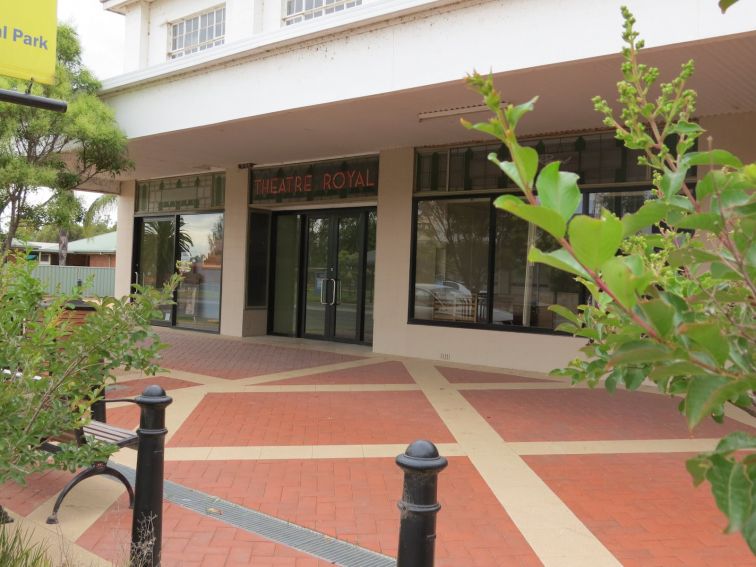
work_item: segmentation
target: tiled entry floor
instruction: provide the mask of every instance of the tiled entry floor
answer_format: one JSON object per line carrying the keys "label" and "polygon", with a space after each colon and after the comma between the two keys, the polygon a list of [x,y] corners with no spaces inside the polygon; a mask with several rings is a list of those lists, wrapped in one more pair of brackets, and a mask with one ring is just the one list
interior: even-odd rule
{"label": "tiled entry floor", "polygon": [[[651,391],[615,394],[572,387],[555,378],[495,369],[372,355],[365,349],[308,342],[293,344],[269,339],[237,340],[171,330],[160,331],[169,348],[162,363],[172,371],[159,379],[122,375],[113,396],[133,395],[149,383],[161,383],[175,400],[167,411],[166,478],[171,481],[386,555],[396,554],[402,475],[392,459],[417,437],[436,442],[450,463],[439,479],[437,567],[488,567],[538,565],[730,566],[756,564],[740,537],[722,535],[725,522],[706,487],[694,489],[683,465],[690,454],[712,447],[717,436],[756,425],[750,417],[733,414],[721,427],[710,423],[689,434],[675,408],[676,402]],[[318,566],[330,563],[174,504],[166,504],[163,538],[163,566]],[[124,562],[131,518],[121,487],[104,479],[91,479],[75,490],[61,511],[61,534],[89,560]],[[43,521],[68,473],[53,472],[30,479],[28,487],[0,486],[0,503],[30,526]],[[110,422],[135,428],[139,417],[132,407],[110,408]],[[135,453],[124,449],[115,460],[133,467]]]}

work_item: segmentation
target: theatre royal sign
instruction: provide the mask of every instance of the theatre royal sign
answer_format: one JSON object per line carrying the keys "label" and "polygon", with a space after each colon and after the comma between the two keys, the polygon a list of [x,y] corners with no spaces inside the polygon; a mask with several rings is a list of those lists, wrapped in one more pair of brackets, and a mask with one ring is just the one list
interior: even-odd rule
{"label": "theatre royal sign", "polygon": [[339,199],[353,199],[377,196],[378,186],[378,156],[367,156],[365,157],[347,158],[309,163],[292,164],[269,167],[253,167],[250,182],[250,203],[289,203]]}
{"label": "theatre royal sign", "polygon": [[56,41],[57,27],[56,0],[0,0],[0,74],[25,80],[32,80],[38,83],[51,84],[55,82]]}

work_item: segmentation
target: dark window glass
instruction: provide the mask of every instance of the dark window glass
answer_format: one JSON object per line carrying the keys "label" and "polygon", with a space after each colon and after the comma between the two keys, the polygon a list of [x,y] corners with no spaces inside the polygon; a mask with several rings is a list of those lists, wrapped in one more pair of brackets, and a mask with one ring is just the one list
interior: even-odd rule
{"label": "dark window glass", "polygon": [[[650,181],[648,168],[637,164],[639,152],[626,149],[610,132],[575,136],[525,140],[522,144],[536,149],[539,154],[539,162],[542,166],[554,161],[561,161],[561,170],[578,173],[581,185]],[[496,153],[500,160],[509,160],[508,152],[504,146],[495,144],[419,150],[417,154],[416,191],[453,191],[499,189],[513,186],[496,165],[488,160],[489,153]]]}
{"label": "dark window glass", "polygon": [[275,236],[276,242],[275,255],[272,259],[275,272],[274,309],[273,332],[292,336],[296,334],[299,286],[300,242],[301,219],[300,215],[287,215],[278,217],[276,221]]}
{"label": "dark window glass", "polygon": [[247,307],[267,307],[268,274],[268,265],[270,230],[270,213],[251,212],[250,218],[247,271]]}
{"label": "dark window glass", "polygon": [[417,203],[417,250],[416,257],[414,318],[419,319],[445,321],[487,322],[487,313],[481,300],[485,295],[488,277],[490,199],[463,199],[432,201],[421,201]]}

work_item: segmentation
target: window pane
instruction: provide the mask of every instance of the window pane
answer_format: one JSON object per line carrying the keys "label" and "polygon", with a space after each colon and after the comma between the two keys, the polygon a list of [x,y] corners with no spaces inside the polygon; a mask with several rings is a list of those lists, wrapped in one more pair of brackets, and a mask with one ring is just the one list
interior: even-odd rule
{"label": "window pane", "polygon": [[532,245],[547,252],[556,248],[556,242],[549,236],[530,224],[508,213],[496,210],[496,248],[494,274],[493,307],[492,322],[497,325],[511,325],[549,329],[553,330],[562,320],[549,310],[549,306],[556,304],[562,305],[574,311],[580,300],[580,287],[569,274],[551,268],[542,264],[527,263],[527,252]]}
{"label": "window pane", "polygon": [[270,223],[270,214],[251,212],[250,217],[250,222],[247,269],[247,305],[251,307],[267,307],[268,260]]}
{"label": "window pane", "polygon": [[417,232],[414,313],[415,319],[450,321],[487,322],[487,313],[484,306],[488,277],[489,223],[490,199],[462,199],[464,200],[422,201],[417,202]]}
{"label": "window pane", "polygon": [[185,215],[179,216],[179,252],[182,263],[183,279],[177,291],[176,320],[177,327],[219,331],[224,222],[222,213],[211,214]]}
{"label": "window pane", "polygon": [[275,265],[274,315],[273,332],[288,335],[296,335],[296,330],[299,286],[300,224],[300,215],[280,216],[276,222],[276,250],[274,259]]}

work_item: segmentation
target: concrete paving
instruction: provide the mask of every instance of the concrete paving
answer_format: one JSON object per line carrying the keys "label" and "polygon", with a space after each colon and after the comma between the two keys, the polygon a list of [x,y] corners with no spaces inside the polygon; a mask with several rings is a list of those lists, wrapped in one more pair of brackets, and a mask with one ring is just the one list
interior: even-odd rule
{"label": "concrete paving", "polygon": [[[708,487],[694,488],[684,466],[687,457],[713,447],[719,437],[733,430],[756,428],[756,420],[735,409],[722,425],[707,423],[690,433],[676,408],[677,402],[646,387],[635,393],[592,390],[537,373],[377,355],[364,347],[279,338],[233,339],[161,328],[162,339],[171,346],[163,352],[163,366],[171,371],[154,378],[125,372],[108,395],[115,397],[132,396],[153,382],[162,385],[175,400],[167,411],[166,480],[387,556],[396,556],[402,475],[393,458],[417,437],[433,440],[450,463],[439,479],[437,567],[564,566],[711,566],[756,565],[756,561],[738,535],[723,535],[726,520],[716,508]],[[126,564],[132,518],[122,486],[103,478],[90,479],[73,491],[60,512],[61,526],[53,533],[43,524],[57,492],[71,475],[55,471],[32,477],[26,487],[0,486],[0,502],[22,523],[82,560],[80,564]],[[193,567],[256,565],[304,567],[335,564],[228,523],[222,517],[203,514],[166,502],[163,538],[163,566]],[[137,407],[116,404],[109,408],[108,422],[130,428],[138,426]],[[134,467],[135,452],[122,449],[113,460]]]}

